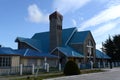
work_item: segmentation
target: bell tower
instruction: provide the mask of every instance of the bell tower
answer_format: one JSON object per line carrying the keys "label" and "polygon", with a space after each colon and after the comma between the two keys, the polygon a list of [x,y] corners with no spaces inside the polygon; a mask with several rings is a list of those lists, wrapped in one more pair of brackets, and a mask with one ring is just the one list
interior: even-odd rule
{"label": "bell tower", "polygon": [[63,16],[59,13],[56,11],[54,12],[49,16],[50,24],[50,51],[51,51],[57,47],[60,47],[62,44],[62,24]]}

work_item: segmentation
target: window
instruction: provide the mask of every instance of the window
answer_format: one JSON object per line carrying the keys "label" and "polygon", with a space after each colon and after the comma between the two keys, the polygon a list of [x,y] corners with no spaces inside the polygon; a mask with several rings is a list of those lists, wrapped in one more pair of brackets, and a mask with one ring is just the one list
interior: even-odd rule
{"label": "window", "polygon": [[89,46],[93,46],[91,39],[90,41],[89,39],[88,44]]}
{"label": "window", "polygon": [[58,30],[62,30],[62,28],[59,24],[57,27]]}
{"label": "window", "polygon": [[0,67],[10,67],[11,65],[11,57],[9,56],[0,56]]}

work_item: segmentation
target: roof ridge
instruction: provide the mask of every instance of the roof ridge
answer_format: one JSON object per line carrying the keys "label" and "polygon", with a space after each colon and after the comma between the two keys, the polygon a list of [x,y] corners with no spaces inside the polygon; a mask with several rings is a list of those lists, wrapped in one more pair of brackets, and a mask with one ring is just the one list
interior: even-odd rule
{"label": "roof ridge", "polygon": [[92,32],[90,30],[86,30],[84,31],[77,31],[80,32]]}
{"label": "roof ridge", "polygon": [[69,28],[65,28],[62,30],[73,29],[78,28],[76,27],[71,27]]}
{"label": "roof ridge", "polygon": [[16,38],[27,39],[31,39],[31,38],[19,37]]}
{"label": "roof ridge", "polygon": [[70,40],[75,32],[76,32],[77,28],[75,28],[69,37],[65,44],[66,46]]}
{"label": "roof ridge", "polygon": [[34,34],[37,34],[48,33],[50,32],[48,31],[44,32],[39,32]]}
{"label": "roof ridge", "polygon": [[50,31],[46,31],[48,32],[43,32],[35,33],[31,38],[31,40],[32,38],[33,40],[36,35],[48,33],[49,35]]}
{"label": "roof ridge", "polygon": [[24,52],[24,56],[28,53],[29,49],[26,49],[25,54]]}

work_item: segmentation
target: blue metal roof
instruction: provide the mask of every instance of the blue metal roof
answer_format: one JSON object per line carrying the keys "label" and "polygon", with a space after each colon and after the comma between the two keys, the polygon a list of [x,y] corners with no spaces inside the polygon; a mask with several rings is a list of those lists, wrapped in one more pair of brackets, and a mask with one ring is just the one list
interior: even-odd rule
{"label": "blue metal roof", "polygon": [[52,55],[48,53],[41,53],[37,51],[29,49],[18,49],[20,50],[15,50],[16,54],[18,54],[24,57],[41,57],[54,58],[58,58],[54,55]]}
{"label": "blue metal roof", "polygon": [[[41,33],[37,33],[31,38],[34,39],[41,40],[41,41],[43,44],[42,43],[43,47],[46,47],[46,49],[43,48],[45,52],[46,50],[49,51],[50,37],[50,33],[48,32],[43,32]],[[76,28],[75,26],[74,28],[70,28],[64,29],[62,31],[62,45],[64,46],[66,42]]]}
{"label": "blue metal roof", "polygon": [[[41,46],[43,47],[39,48],[43,51],[41,52],[47,52],[48,54],[49,50],[50,38],[49,32],[44,32],[40,33],[36,33],[31,39],[34,39],[42,41],[41,42]],[[35,44],[35,43],[34,42],[34,44]],[[36,43],[36,45],[37,45],[37,44]],[[39,46],[38,45],[38,47],[39,47]]]}
{"label": "blue metal roof", "polygon": [[62,31],[62,45],[64,46],[67,41],[70,37],[74,31],[75,29],[76,31],[76,27],[72,28],[64,29]]}
{"label": "blue metal roof", "polygon": [[40,40],[35,39],[31,39],[18,37],[17,40],[20,40],[18,41],[23,42],[27,44],[32,47],[41,52],[42,48],[42,45]]}
{"label": "blue metal roof", "polygon": [[75,33],[70,41],[70,43],[83,43],[90,32],[91,31],[80,31],[82,32],[77,32]]}
{"label": "blue metal roof", "polygon": [[37,33],[33,35],[32,39],[42,40],[47,39],[49,39],[49,32],[40,32],[42,33]]}
{"label": "blue metal roof", "polygon": [[[85,40],[87,36],[90,31],[86,31],[78,32],[75,27],[73,28],[63,29],[62,32],[62,46],[66,46],[66,47],[59,47],[60,50],[67,56],[79,57],[83,57],[84,56],[80,53],[77,53],[76,51],[69,47],[68,48],[67,45],[65,45],[68,40],[68,43],[75,43],[84,42],[84,40]],[[19,41],[27,43],[29,45],[34,48],[43,53],[49,53],[50,38],[50,36],[49,32],[44,32],[40,33],[37,33],[34,35],[33,36],[31,39],[23,38],[18,38]],[[73,54],[75,55],[72,55]]]}
{"label": "blue metal roof", "polygon": [[41,57],[54,58],[58,58],[54,55],[52,55],[48,53],[41,53],[37,51],[29,49],[24,49],[14,50],[10,48],[3,47],[1,48],[0,49],[0,55],[17,55],[25,57]]}
{"label": "blue metal roof", "polygon": [[0,55],[19,55],[14,53],[16,52],[13,50],[13,49],[5,47],[1,47],[0,50]]}
{"label": "blue metal roof", "polygon": [[74,50],[68,46],[64,47],[58,47],[58,51],[59,49],[65,56],[70,57],[80,57],[81,58],[85,56],[81,53],[79,53]]}
{"label": "blue metal roof", "polygon": [[96,58],[106,59],[110,59],[110,57],[105,53],[101,52],[101,51],[96,49]]}
{"label": "blue metal roof", "polygon": [[[43,32],[41,33],[37,33],[34,35],[33,36],[31,39],[18,37],[17,39],[22,42],[24,42],[31,46],[32,47],[38,50],[39,51],[48,53],[49,51],[50,38],[49,40],[50,36],[49,32]],[[76,28],[69,28],[67,29],[63,29],[62,32],[62,45],[65,45],[66,42]]]}

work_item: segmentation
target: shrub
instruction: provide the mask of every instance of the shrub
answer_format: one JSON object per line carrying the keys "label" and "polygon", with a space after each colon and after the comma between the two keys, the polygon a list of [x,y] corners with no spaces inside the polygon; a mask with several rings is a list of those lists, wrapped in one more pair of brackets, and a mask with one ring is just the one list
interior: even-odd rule
{"label": "shrub", "polygon": [[93,68],[97,68],[98,67],[96,62],[95,64],[94,62],[93,67]]}
{"label": "shrub", "polygon": [[64,74],[67,75],[76,75],[80,74],[80,69],[79,69],[77,64],[73,61],[68,61],[65,66],[64,70]]}

